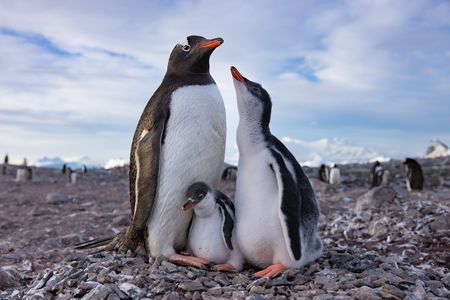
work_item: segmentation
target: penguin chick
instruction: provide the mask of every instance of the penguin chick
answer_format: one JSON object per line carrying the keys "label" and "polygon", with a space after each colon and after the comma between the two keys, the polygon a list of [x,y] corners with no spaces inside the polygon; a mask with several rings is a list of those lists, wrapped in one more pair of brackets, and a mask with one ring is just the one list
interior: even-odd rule
{"label": "penguin chick", "polygon": [[251,264],[265,269],[254,274],[258,277],[268,277],[273,278],[288,268],[299,268],[321,256],[322,250],[322,245],[317,229],[319,214],[319,207],[311,183],[298,162],[293,155],[282,142],[272,135],[269,127],[272,104],[269,94],[261,85],[242,76],[236,68],[232,67],[231,72],[234,79],[239,115],[239,122],[237,134],[237,143],[239,151],[239,159],[235,201],[236,209],[236,239],[241,255]]}
{"label": "penguin chick", "polygon": [[219,191],[211,189],[205,182],[196,182],[189,187],[186,193],[187,202],[181,207],[184,212],[193,208],[194,216],[191,225],[188,240],[188,251],[194,255],[193,259],[200,258],[208,262],[219,264],[218,269],[223,270],[232,271],[233,266],[225,264],[228,260],[235,243],[232,237],[234,226],[234,205],[230,199],[224,194]]}

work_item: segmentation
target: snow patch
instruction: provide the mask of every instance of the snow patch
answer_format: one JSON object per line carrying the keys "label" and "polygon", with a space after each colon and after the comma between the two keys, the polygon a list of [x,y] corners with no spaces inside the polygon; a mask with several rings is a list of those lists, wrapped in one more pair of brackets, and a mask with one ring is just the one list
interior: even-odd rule
{"label": "snow patch", "polygon": [[334,163],[338,164],[359,163],[373,162],[377,160],[380,161],[387,161],[391,159],[383,155],[371,148],[355,145],[345,140],[337,138],[330,139],[325,138],[314,141],[306,141],[289,137],[284,137],[280,139],[288,148],[302,165],[311,166],[309,167],[317,166],[324,164],[330,165]]}
{"label": "snow patch", "polygon": [[123,167],[128,164],[128,161],[122,158],[116,158],[114,159],[110,159],[105,163],[104,167],[105,169],[109,169],[117,167]]}
{"label": "snow patch", "polygon": [[425,158],[430,159],[447,156],[450,156],[450,150],[448,146],[439,140],[437,139],[433,139],[430,141],[430,145],[427,150],[425,156]]}

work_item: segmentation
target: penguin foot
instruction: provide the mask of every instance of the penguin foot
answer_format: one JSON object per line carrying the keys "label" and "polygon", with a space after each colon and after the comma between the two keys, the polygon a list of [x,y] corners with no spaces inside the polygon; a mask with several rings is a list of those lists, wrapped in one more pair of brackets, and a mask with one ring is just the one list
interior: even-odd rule
{"label": "penguin foot", "polygon": [[216,271],[231,272],[236,272],[236,270],[231,264],[227,263],[223,264],[221,264],[215,265],[211,268]]}
{"label": "penguin foot", "polygon": [[120,253],[126,253],[129,249],[133,252],[147,256],[147,252],[145,246],[143,232],[134,230],[129,228],[126,232],[123,232],[119,234],[106,246],[104,250],[109,251],[116,251]]}
{"label": "penguin foot", "polygon": [[276,263],[254,274],[254,276],[259,277],[273,278],[275,277],[284,271],[288,269],[284,264],[280,263]]}
{"label": "penguin foot", "polygon": [[187,266],[191,266],[196,267],[201,269],[205,269],[209,262],[205,259],[193,256],[186,256],[178,254],[175,254],[169,257],[169,261],[170,261],[176,264]]}

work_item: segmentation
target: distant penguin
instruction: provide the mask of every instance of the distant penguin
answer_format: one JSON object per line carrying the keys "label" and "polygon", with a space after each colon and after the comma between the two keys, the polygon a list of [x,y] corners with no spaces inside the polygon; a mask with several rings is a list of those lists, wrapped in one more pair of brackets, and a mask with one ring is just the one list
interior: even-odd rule
{"label": "distant penguin", "polygon": [[131,146],[130,157],[129,190],[132,214],[132,221],[126,232],[113,239],[106,249],[117,249],[121,251],[134,250],[145,253],[152,257],[164,257],[176,263],[185,264],[198,264],[194,259],[177,254],[177,251],[186,248],[187,236],[193,212],[183,212],[178,208],[184,203],[186,190],[193,182],[202,181],[214,188],[218,185],[223,167],[226,133],[226,120],[224,103],[218,88],[210,73],[210,57],[213,51],[224,42],[221,38],[209,39],[199,36],[188,36],[184,42],[175,46],[170,55],[167,71],[162,82],[147,104],[138,123]]}
{"label": "distant penguin", "polygon": [[384,171],[384,167],[381,165],[379,161],[376,161],[372,167],[371,170],[371,188],[378,186],[381,184]]}
{"label": "distant penguin", "polygon": [[223,180],[234,181],[236,180],[237,171],[237,167],[235,166],[227,166],[222,173],[221,179]]}
{"label": "distant penguin", "polygon": [[27,180],[30,181],[32,181],[33,177],[33,171],[31,167],[26,167]]}
{"label": "distant penguin", "polygon": [[81,169],[81,173],[86,174],[87,173],[87,169],[86,165],[82,165]]}
{"label": "distant penguin", "polygon": [[406,158],[406,160],[402,163],[405,165],[406,171],[406,179],[407,187],[408,191],[421,191],[423,188],[424,179],[422,169],[419,163],[415,160],[411,158]]}
{"label": "distant penguin", "polygon": [[194,215],[189,232],[188,243],[188,249],[194,256],[205,260],[205,263],[223,264],[228,261],[230,254],[233,249],[233,241],[232,236],[234,225],[234,205],[228,197],[219,191],[213,190],[204,182],[196,182],[189,187],[186,194],[187,201],[182,207],[183,211],[194,209]]}
{"label": "distant penguin", "polygon": [[334,164],[330,171],[330,174],[329,183],[333,185],[337,185],[341,183],[341,176],[339,167],[335,164]]}
{"label": "distant penguin", "polygon": [[9,162],[9,157],[7,153],[4,158],[4,162],[2,168],[2,174],[5,175],[6,175],[7,166]]}
{"label": "distant penguin", "polygon": [[[234,82],[240,119],[237,134],[237,141],[239,152],[239,158],[235,205],[236,209],[236,215],[235,232],[238,250],[245,260],[254,265],[265,269],[254,275],[260,277],[274,277],[288,268],[299,268],[321,256],[322,250],[322,244],[318,234],[317,227],[319,216],[319,207],[311,184],[300,165],[292,154],[281,141],[271,134],[269,127],[272,103],[269,94],[260,84],[251,81],[241,75],[233,66],[231,70]],[[230,259],[229,263],[234,266],[236,262]],[[230,258],[239,256],[232,253]]]}
{"label": "distant penguin", "polygon": [[[16,182],[25,182],[31,180],[30,177],[30,172],[28,168],[21,167],[16,170]],[[32,175],[31,176],[32,178]]]}
{"label": "distant penguin", "polygon": [[66,174],[67,170],[67,163],[64,163],[62,167],[62,174]]}
{"label": "distant penguin", "polygon": [[73,184],[72,185],[76,184],[77,178],[77,173],[76,171],[69,167],[66,168],[66,173],[68,176],[68,180],[69,184]]}
{"label": "distant penguin", "polygon": [[26,167],[27,165],[28,167],[28,163],[27,158],[24,158],[23,161],[22,166]]}
{"label": "distant penguin", "polygon": [[318,172],[318,177],[320,181],[328,183],[329,181],[329,169],[325,166],[327,165],[322,164],[319,169]]}

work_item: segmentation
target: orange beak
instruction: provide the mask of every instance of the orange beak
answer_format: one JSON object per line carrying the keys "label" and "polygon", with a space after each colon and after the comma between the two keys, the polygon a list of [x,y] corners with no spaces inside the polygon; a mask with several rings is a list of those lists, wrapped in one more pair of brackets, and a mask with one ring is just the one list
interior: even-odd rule
{"label": "orange beak", "polygon": [[233,65],[231,68],[231,73],[234,78],[239,81],[244,83],[244,79],[243,77]]}
{"label": "orange beak", "polygon": [[199,47],[201,48],[215,48],[219,46],[223,43],[223,39],[221,38],[217,38],[215,39],[209,40],[204,43]]}
{"label": "orange beak", "polygon": [[190,199],[188,199],[188,201],[183,205],[181,209],[184,211],[186,211],[191,209],[196,205],[194,204],[198,204],[196,202]]}

